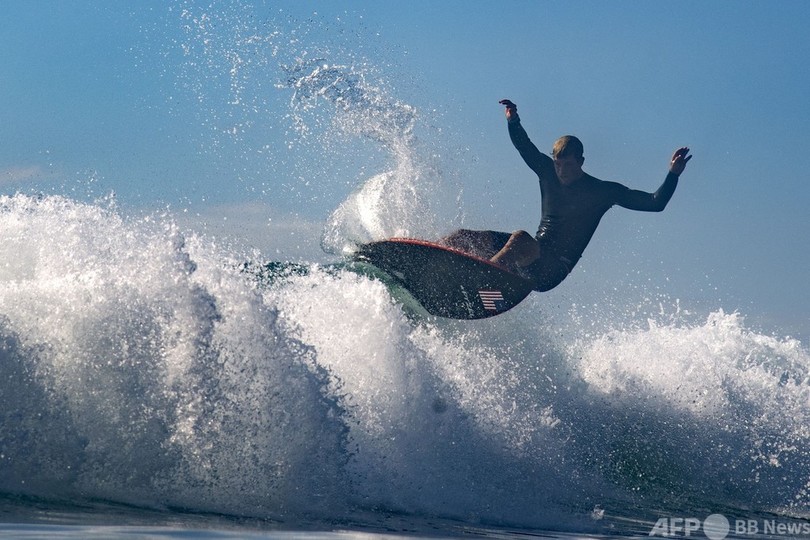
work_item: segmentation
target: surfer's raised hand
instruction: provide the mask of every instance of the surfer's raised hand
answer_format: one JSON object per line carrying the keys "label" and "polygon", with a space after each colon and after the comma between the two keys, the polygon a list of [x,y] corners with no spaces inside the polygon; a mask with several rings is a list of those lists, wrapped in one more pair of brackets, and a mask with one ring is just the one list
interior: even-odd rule
{"label": "surfer's raised hand", "polygon": [[503,99],[498,102],[506,107],[505,113],[507,120],[510,121],[517,117],[516,105],[508,99]]}
{"label": "surfer's raised hand", "polygon": [[670,165],[670,172],[679,176],[684,171],[687,163],[692,157],[689,153],[689,147],[681,147],[674,152]]}

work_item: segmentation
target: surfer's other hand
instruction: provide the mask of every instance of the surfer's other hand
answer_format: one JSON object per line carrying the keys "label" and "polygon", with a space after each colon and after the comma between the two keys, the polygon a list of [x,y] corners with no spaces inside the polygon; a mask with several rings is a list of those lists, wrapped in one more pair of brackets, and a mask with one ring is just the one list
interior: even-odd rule
{"label": "surfer's other hand", "polygon": [[689,153],[690,149],[687,147],[681,147],[674,152],[670,165],[670,170],[673,174],[680,175],[685,170],[686,164],[690,161],[692,157]]}
{"label": "surfer's other hand", "polygon": [[516,115],[516,106],[511,100],[507,99],[503,99],[499,101],[500,104],[505,106],[506,108],[505,112],[507,120],[511,120],[513,115]]}

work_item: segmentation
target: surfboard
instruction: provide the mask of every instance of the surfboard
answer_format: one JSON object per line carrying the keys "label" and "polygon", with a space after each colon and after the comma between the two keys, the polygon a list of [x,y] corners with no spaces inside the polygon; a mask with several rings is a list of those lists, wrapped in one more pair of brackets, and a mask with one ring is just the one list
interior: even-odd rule
{"label": "surfboard", "polygon": [[410,293],[429,314],[454,319],[481,319],[501,314],[515,307],[532,292],[532,282],[516,274],[509,272],[489,261],[446,246],[422,240],[403,238],[393,238],[361,245],[352,255],[352,259],[370,264],[383,271]]}

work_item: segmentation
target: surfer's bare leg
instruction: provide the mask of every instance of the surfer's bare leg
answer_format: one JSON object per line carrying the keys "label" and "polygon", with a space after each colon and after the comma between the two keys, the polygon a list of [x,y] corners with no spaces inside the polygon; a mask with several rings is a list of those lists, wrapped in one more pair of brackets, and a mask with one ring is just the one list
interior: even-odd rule
{"label": "surfer's bare leg", "polygon": [[470,230],[466,229],[459,229],[440,239],[438,243],[470,254],[489,259],[500,248],[495,246],[495,234],[491,231]]}
{"label": "surfer's bare leg", "polygon": [[535,238],[525,231],[520,230],[514,232],[501,250],[490,259],[492,262],[508,268],[527,266],[536,260],[540,255],[540,248],[538,243]]}

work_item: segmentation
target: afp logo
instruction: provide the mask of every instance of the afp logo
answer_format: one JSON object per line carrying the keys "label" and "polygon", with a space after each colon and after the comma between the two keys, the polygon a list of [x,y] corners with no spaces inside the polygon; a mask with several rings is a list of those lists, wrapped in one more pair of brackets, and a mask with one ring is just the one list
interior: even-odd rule
{"label": "afp logo", "polygon": [[704,535],[710,540],[722,540],[726,538],[730,529],[730,524],[727,518],[720,514],[711,514],[702,522],[697,518],[660,518],[649,533],[652,538],[656,536],[668,538],[677,537],[690,537],[694,533],[702,529]]}

